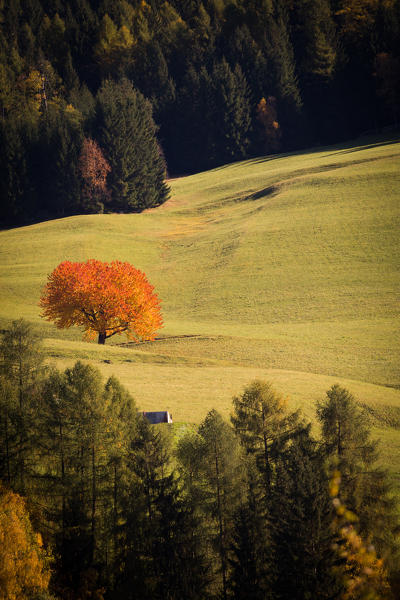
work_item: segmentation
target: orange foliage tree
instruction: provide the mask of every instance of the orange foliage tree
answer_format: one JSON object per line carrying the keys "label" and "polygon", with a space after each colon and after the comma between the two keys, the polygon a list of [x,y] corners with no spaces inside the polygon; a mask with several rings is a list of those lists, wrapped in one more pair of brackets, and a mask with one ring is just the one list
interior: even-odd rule
{"label": "orange foliage tree", "polygon": [[139,340],[152,340],[163,323],[158,296],[154,292],[154,288],[148,281],[145,274],[127,262],[113,261],[109,263],[91,259],[86,262],[62,262],[49,276],[39,304],[43,310],[43,317],[54,322],[58,328],[67,328],[73,325],[83,326],[86,339],[92,339],[98,334],[98,344],[104,344],[106,339],[116,334],[125,333],[129,339]]}
{"label": "orange foliage tree", "polygon": [[49,564],[49,558],[43,548],[40,535],[34,532],[26,509],[24,500],[18,495],[6,489],[0,483],[0,600],[26,600],[33,597],[44,597],[44,593],[48,588],[50,576]]}

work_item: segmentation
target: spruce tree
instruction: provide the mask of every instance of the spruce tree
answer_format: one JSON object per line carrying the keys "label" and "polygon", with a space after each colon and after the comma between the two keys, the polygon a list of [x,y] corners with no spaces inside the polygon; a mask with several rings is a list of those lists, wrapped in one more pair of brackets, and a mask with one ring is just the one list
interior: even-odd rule
{"label": "spruce tree", "polygon": [[268,24],[266,38],[266,51],[271,60],[273,75],[273,95],[277,97],[284,142],[288,147],[294,147],[302,137],[302,143],[306,132],[302,126],[302,99],[296,71],[296,64],[292,44],[289,33],[289,23],[287,4],[282,0],[274,0],[274,13],[268,15]]}
{"label": "spruce tree", "polygon": [[111,210],[119,212],[136,212],[162,204],[168,197],[169,189],[165,182],[166,168],[156,137],[156,127],[152,118],[150,103],[125,79],[118,83],[108,80],[103,83],[97,95],[97,113],[100,136],[100,144],[111,167],[108,182],[112,193]]}
{"label": "spruce tree", "polygon": [[216,64],[210,74],[209,102],[207,116],[209,140],[207,151],[209,166],[214,166],[245,158],[249,147],[250,139],[250,129],[251,125],[249,91],[246,79],[239,65],[232,70],[224,58],[220,63]]}
{"label": "spruce tree", "polygon": [[0,223],[14,225],[29,220],[32,210],[32,185],[29,159],[31,142],[29,132],[30,127],[25,127],[23,123],[16,123],[10,120],[0,120],[0,196],[2,200],[0,211]]}
{"label": "spruce tree", "polygon": [[332,139],[341,120],[340,112],[337,108],[337,99],[333,93],[332,84],[334,77],[337,58],[337,47],[336,30],[329,0],[303,0],[296,3],[291,15],[292,19],[293,41],[299,79],[308,119],[313,128],[313,138],[320,141]]}
{"label": "spruce tree", "polygon": [[314,598],[330,600],[338,599],[343,591],[341,584],[334,574],[333,568],[338,560],[333,548],[335,540],[331,527],[333,520],[333,508],[329,494],[328,478],[324,466],[325,457],[309,434],[309,430],[305,429],[293,442],[290,447],[278,458],[276,466],[276,480],[273,492],[270,515],[275,564],[275,575],[274,588],[276,596],[283,600],[302,600],[306,598]]}
{"label": "spruce tree", "polygon": [[208,144],[209,135],[208,128],[203,125],[207,118],[209,101],[210,77],[207,71],[204,67],[198,70],[194,65],[189,65],[177,94],[176,124],[173,144],[169,144],[169,154],[172,168],[179,172],[187,172],[205,169],[209,163],[208,150]]}
{"label": "spruce tree", "polygon": [[190,600],[204,600],[207,596],[208,570],[202,547],[197,545],[197,521],[188,501],[181,494],[180,487],[172,465],[171,438],[168,429],[152,426],[143,418],[139,418],[136,436],[132,439],[129,465],[133,478],[127,494],[125,507],[126,523],[120,545],[120,560],[123,573],[115,588],[126,599],[157,600],[186,598]]}
{"label": "spruce tree", "polygon": [[230,560],[231,570],[229,581],[229,588],[234,600],[268,600],[273,597],[273,585],[275,580],[274,551],[271,536],[271,524],[268,511],[257,483],[257,475],[254,462],[249,458],[246,462],[247,480],[246,478],[247,495],[235,514],[234,521],[234,530],[232,544],[232,552]]}
{"label": "spruce tree", "polygon": [[40,125],[39,141],[36,145],[35,170],[35,182],[39,195],[42,214],[53,217],[62,217],[81,212],[81,204],[80,181],[78,165],[79,156],[83,139],[83,131],[80,121],[69,117],[65,110],[60,110],[55,107],[51,107],[43,118]]}

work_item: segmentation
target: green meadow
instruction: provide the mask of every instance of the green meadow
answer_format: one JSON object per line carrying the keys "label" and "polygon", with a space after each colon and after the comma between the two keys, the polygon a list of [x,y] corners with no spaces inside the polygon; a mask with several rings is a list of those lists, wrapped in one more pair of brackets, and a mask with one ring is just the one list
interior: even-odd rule
{"label": "green meadow", "polygon": [[[362,141],[352,146],[318,149],[304,153],[258,158],[171,181],[171,198],[164,206],[141,213],[75,216],[0,232],[0,326],[5,329],[11,320],[22,317],[42,327],[49,361],[62,368],[81,358],[99,367],[106,377],[114,373],[132,392],[140,409],[170,409],[175,422],[199,423],[213,406],[229,417],[232,397],[254,378],[268,379],[313,421],[316,402],[334,382],[346,386],[368,410],[376,436],[381,439],[382,460],[400,478],[400,396],[399,257],[400,143],[395,140],[383,142]],[[90,258],[127,261],[145,272],[162,300],[164,327],[155,341],[141,344],[128,343],[124,337],[110,339],[104,347],[82,341],[80,329],[60,330],[41,319],[38,302],[48,274],[63,260],[84,261]]]}

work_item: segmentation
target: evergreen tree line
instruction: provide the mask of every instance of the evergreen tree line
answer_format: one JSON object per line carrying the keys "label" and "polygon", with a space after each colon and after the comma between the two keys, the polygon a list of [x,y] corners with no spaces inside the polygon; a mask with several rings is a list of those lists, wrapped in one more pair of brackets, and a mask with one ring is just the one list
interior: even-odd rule
{"label": "evergreen tree line", "polygon": [[[135,211],[162,203],[168,195],[165,179],[165,158],[170,173],[178,174],[202,170],[250,156],[295,149],[351,138],[362,132],[398,125],[400,98],[400,9],[398,0],[208,0],[70,0],[4,0],[0,5],[0,178],[3,222],[16,223],[36,218],[84,212]],[[88,155],[101,172],[94,175],[84,157]]]}
{"label": "evergreen tree line", "polygon": [[[25,498],[33,528],[40,532],[51,568],[50,588],[46,569],[35,569],[41,590],[25,587],[23,598],[170,600],[234,599],[238,600],[393,599],[399,592],[398,515],[386,474],[376,466],[377,446],[371,439],[368,421],[349,391],[335,384],[317,405],[322,439],[316,440],[299,412],[291,411],[286,400],[267,383],[255,380],[234,399],[230,424],[215,410],[210,411],[198,428],[188,429],[175,440],[169,426],[150,426],[127,391],[113,376],[104,384],[98,370],[80,362],[62,371],[44,367],[40,339],[27,323],[18,320],[3,336],[0,345],[0,537],[16,528],[8,489]],[[14,589],[0,568],[0,598],[3,586]],[[43,552],[31,541],[30,560]],[[19,543],[14,534],[9,545]],[[33,539],[29,529],[27,539]]]}
{"label": "evergreen tree line", "polygon": [[[87,112],[87,127],[82,112],[56,97],[52,99],[41,87],[34,87],[28,108],[29,112],[17,118],[4,119],[0,124],[0,157],[1,173],[0,192],[2,199],[0,218],[5,224],[15,224],[28,221],[86,213],[119,212],[135,212],[161,204],[168,197],[169,189],[165,182],[166,166],[155,135],[156,130],[150,104],[132,85],[127,79],[116,83],[106,79],[99,89],[95,99],[91,98],[83,110]],[[36,72],[38,86],[47,84],[40,74]]]}

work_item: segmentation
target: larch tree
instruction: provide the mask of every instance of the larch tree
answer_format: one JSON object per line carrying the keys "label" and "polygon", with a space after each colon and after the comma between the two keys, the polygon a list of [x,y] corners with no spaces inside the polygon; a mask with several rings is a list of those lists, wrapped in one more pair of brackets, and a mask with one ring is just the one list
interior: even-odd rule
{"label": "larch tree", "polygon": [[40,379],[44,372],[43,363],[43,355],[39,336],[28,323],[21,319],[13,322],[9,330],[5,332],[0,343],[0,405],[1,409],[0,424],[0,478],[6,481],[17,491],[25,494],[30,484],[33,450],[35,443],[35,427],[37,419],[35,408],[41,386]]}
{"label": "larch tree", "polygon": [[357,514],[359,521],[359,531],[362,536],[371,537],[379,552],[390,551],[393,556],[398,552],[398,531],[399,523],[389,479],[384,470],[377,466],[378,454],[376,441],[371,439],[371,433],[367,415],[358,404],[353,395],[346,389],[335,383],[326,393],[326,397],[317,404],[317,416],[321,424],[322,436],[331,463],[341,474],[341,497],[348,507]]}
{"label": "larch tree", "polygon": [[216,574],[219,581],[219,594],[225,600],[228,596],[228,582],[230,570],[230,557],[233,538],[234,522],[234,512],[239,507],[243,477],[240,446],[232,428],[226,423],[218,412],[214,409],[209,412],[199,428],[199,433],[203,442],[200,471],[203,477],[205,495],[203,511],[208,522],[207,528],[211,545],[215,550],[215,560]]}
{"label": "larch tree", "polygon": [[246,387],[242,395],[233,399],[234,413],[231,418],[235,430],[248,454],[254,458],[256,466],[260,474],[260,483],[264,490],[264,497],[268,499],[271,493],[273,482],[274,465],[278,456],[283,450],[291,438],[301,431],[302,427],[298,412],[288,412],[286,399],[276,392],[268,382],[256,380]]}
{"label": "larch tree", "polygon": [[330,494],[336,514],[330,529],[336,534],[337,543],[333,546],[340,558],[333,572],[341,578],[344,585],[344,593],[340,596],[341,600],[393,600],[395,589],[389,583],[387,570],[383,560],[377,554],[374,546],[370,544],[370,540],[365,540],[359,535],[357,526],[358,516],[350,510],[342,500],[340,492],[341,477],[339,471],[335,470],[332,474],[329,487]]}
{"label": "larch tree", "polygon": [[111,451],[110,426],[108,415],[110,395],[105,392],[100,372],[93,367],[78,361],[73,367],[66,369],[64,373],[53,371],[45,383],[42,397],[39,402],[41,418],[38,446],[37,471],[36,475],[41,502],[43,529],[54,546],[56,558],[56,571],[53,583],[55,588],[76,597],[103,597],[94,593],[100,592],[99,577],[100,565],[105,564],[108,551],[107,543],[109,536],[108,513],[111,506],[108,482],[110,478],[109,457]]}
{"label": "larch tree", "polygon": [[113,581],[118,570],[117,563],[125,519],[124,503],[130,491],[132,481],[127,466],[130,442],[135,433],[138,416],[133,398],[113,376],[104,386],[100,372],[90,366],[78,362],[62,373],[54,369],[45,380],[42,393],[37,405],[40,420],[35,457],[36,465],[35,475],[36,479],[35,499],[40,498],[41,511],[36,516],[46,537],[45,541],[53,547],[56,558],[54,565],[53,589],[76,596],[90,590],[92,594],[100,593],[103,580]]}
{"label": "larch tree", "polygon": [[98,344],[104,344],[106,339],[114,335],[125,333],[129,338],[137,341],[154,339],[155,333],[163,325],[158,296],[154,292],[154,288],[148,281],[145,274],[126,262],[114,261],[108,263],[91,259],[84,263],[64,261],[50,274],[40,302],[44,318],[54,322],[58,328],[67,328],[75,324],[84,328],[86,338],[91,339],[98,334]]}

